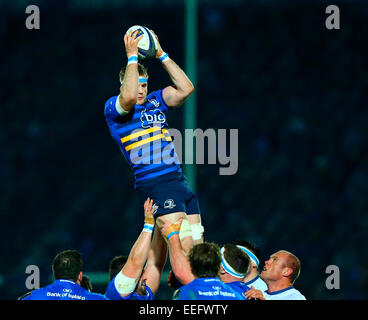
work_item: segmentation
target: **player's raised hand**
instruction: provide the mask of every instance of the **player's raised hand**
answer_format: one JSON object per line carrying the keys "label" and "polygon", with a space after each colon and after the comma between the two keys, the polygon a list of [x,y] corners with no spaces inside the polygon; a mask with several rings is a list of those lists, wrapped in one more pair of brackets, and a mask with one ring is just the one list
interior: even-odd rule
{"label": "player's raised hand", "polygon": [[149,198],[148,197],[144,204],[145,222],[145,223],[153,225],[155,224],[154,215],[157,209],[157,207],[154,203],[153,205],[153,200]]}
{"label": "player's raised hand", "polygon": [[124,42],[125,46],[126,54],[128,58],[132,55],[138,55],[138,42],[142,39],[143,35],[143,34],[140,36],[136,38],[135,38],[139,30],[133,31],[135,32],[130,31],[129,34],[125,34],[124,37]]}
{"label": "player's raised hand", "polygon": [[251,286],[251,289],[245,292],[245,297],[250,300],[250,299],[254,299],[265,300],[265,299],[261,290],[258,290]]}
{"label": "player's raised hand", "polygon": [[149,30],[154,34],[154,35],[156,38],[158,46],[156,56],[156,58],[160,57],[164,51],[163,50],[160,44],[158,37],[152,29]]}
{"label": "player's raised hand", "polygon": [[162,234],[165,238],[168,238],[173,232],[178,233],[180,232],[181,225],[183,220],[183,218],[180,218],[177,222],[173,223],[170,221],[169,221],[162,217],[160,217],[160,218],[163,223],[160,227],[159,227]]}

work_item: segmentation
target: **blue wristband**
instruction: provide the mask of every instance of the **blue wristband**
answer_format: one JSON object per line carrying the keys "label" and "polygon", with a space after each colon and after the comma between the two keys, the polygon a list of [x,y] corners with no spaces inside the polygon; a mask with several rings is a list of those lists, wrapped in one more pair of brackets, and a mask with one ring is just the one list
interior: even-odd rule
{"label": "blue wristband", "polygon": [[174,231],[170,233],[167,237],[168,241],[169,240],[171,236],[175,234],[179,234],[179,232],[178,231]]}
{"label": "blue wristband", "polygon": [[165,53],[159,57],[160,61],[163,62],[167,60],[169,56],[167,53]]}
{"label": "blue wristband", "polygon": [[144,224],[144,226],[143,231],[146,232],[152,233],[154,228],[154,225],[146,224]]}
{"label": "blue wristband", "polygon": [[127,63],[128,65],[132,63],[137,63],[138,61],[138,57],[135,55],[133,55],[128,58],[128,63]]}

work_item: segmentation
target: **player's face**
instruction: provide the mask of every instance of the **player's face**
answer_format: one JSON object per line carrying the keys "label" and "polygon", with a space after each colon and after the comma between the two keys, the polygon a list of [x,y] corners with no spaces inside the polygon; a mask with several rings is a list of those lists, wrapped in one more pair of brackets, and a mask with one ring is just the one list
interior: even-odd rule
{"label": "player's face", "polygon": [[147,83],[138,83],[138,89],[137,104],[141,105],[142,104],[146,101],[148,86],[147,88]]}
{"label": "player's face", "polygon": [[287,270],[286,264],[285,264],[287,257],[287,255],[283,252],[278,252],[272,255],[271,255],[270,259],[265,261],[265,265],[262,272],[261,273],[260,277],[264,280],[271,280],[275,281],[280,280],[283,276],[283,275]]}

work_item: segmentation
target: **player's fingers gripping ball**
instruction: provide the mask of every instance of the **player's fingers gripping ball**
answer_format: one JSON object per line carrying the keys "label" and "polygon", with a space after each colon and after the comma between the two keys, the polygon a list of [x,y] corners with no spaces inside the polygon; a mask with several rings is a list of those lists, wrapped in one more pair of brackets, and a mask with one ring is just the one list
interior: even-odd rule
{"label": "player's fingers gripping ball", "polygon": [[[133,35],[132,31],[133,33],[134,31],[134,39],[138,40],[137,42],[138,50],[138,57],[143,60],[144,59],[154,58],[156,55],[158,47],[158,43],[156,38],[154,34],[149,29],[144,26],[137,25],[133,25],[135,26],[130,27],[126,33],[126,34],[131,35],[129,34]],[[139,36],[140,38],[138,41]]]}

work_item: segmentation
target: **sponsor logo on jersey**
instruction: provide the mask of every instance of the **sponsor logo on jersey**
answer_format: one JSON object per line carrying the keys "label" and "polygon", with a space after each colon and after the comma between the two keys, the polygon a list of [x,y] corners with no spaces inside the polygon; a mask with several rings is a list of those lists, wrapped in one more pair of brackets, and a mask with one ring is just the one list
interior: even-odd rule
{"label": "sponsor logo on jersey", "polygon": [[167,199],[164,203],[164,208],[168,209],[172,209],[177,205],[175,204],[173,199]]}
{"label": "sponsor logo on jersey", "polygon": [[141,118],[140,116],[141,124],[142,128],[150,128],[154,126],[157,127],[157,126],[162,127],[166,120],[165,114],[158,109],[150,110],[148,111],[145,109],[141,111]]}

